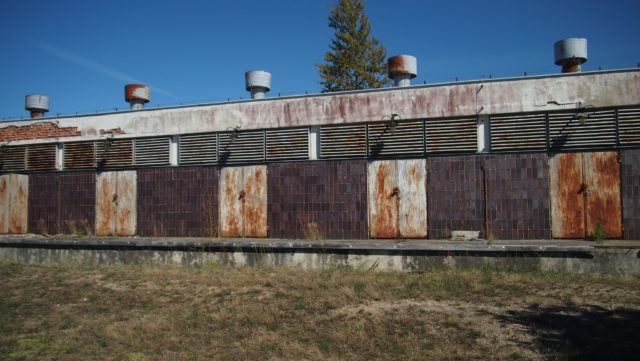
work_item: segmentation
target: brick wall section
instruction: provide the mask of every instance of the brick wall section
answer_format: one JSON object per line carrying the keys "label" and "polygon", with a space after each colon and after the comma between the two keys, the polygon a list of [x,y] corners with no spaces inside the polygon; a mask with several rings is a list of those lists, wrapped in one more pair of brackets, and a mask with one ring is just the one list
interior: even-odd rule
{"label": "brick wall section", "polygon": [[487,180],[490,229],[496,239],[547,239],[551,238],[550,221],[550,207],[548,157],[545,153],[494,155],[484,157]]}
{"label": "brick wall section", "polygon": [[142,236],[175,236],[208,237],[217,235],[218,223],[218,167],[177,167],[175,168],[155,168],[138,170],[137,183],[138,200],[137,207],[137,233]]}
{"label": "brick wall section", "polygon": [[37,139],[68,137],[80,136],[81,132],[75,127],[70,127],[60,128],[55,124],[48,122],[22,126],[19,127],[15,126],[9,126],[4,128],[0,128],[0,142],[7,142],[20,140]]}
{"label": "brick wall section", "polygon": [[483,158],[476,156],[453,156],[449,157],[433,157],[427,159],[428,174],[427,179],[427,204],[428,234],[430,239],[437,239],[450,238],[452,230],[472,230],[481,231],[481,236],[485,237],[485,211],[483,178],[482,174]]}
{"label": "brick wall section", "polygon": [[350,161],[324,161],[269,164],[268,169],[268,214],[269,236],[276,238],[306,238],[313,226],[308,225],[314,222],[317,226],[317,233],[322,237],[332,239],[360,239],[368,237],[367,224],[367,163],[363,160],[354,160]]}
{"label": "brick wall section", "polygon": [[621,188],[623,227],[623,238],[629,240],[640,240],[640,149],[632,150],[621,150]]}
{"label": "brick wall section", "polygon": [[48,173],[38,173],[29,175],[28,231],[32,233],[63,234],[73,234],[77,230],[89,231],[85,228],[90,228],[90,234],[95,228],[95,200],[96,178],[94,172],[52,172]]}

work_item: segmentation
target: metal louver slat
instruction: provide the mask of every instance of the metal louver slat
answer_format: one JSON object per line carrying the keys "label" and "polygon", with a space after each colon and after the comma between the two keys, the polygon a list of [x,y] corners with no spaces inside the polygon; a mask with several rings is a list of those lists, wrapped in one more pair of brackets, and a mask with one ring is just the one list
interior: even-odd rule
{"label": "metal louver slat", "polygon": [[546,118],[545,114],[532,114],[528,115],[490,116],[491,150],[540,150],[546,148]]}
{"label": "metal louver slat", "polygon": [[2,146],[4,147],[0,147],[0,171],[4,172],[19,171],[25,171],[25,165],[26,147],[22,146],[18,146],[6,147]]}
{"label": "metal louver slat", "polygon": [[288,129],[284,129],[266,130],[266,160],[299,160],[308,159],[309,150],[308,149],[308,128],[292,128]]}
{"label": "metal louver slat", "polygon": [[366,124],[353,124],[349,125],[329,125],[321,126],[320,136],[321,158],[337,158],[360,157],[366,157]]}
{"label": "metal louver slat", "polygon": [[187,165],[196,164],[217,164],[217,141],[215,132],[206,134],[183,135],[179,137],[179,163]]}
{"label": "metal louver slat", "polygon": [[27,170],[55,170],[56,154],[56,144],[44,144],[42,145],[31,145],[27,146]]}
{"label": "metal louver slat", "polygon": [[636,145],[640,144],[640,108],[636,108],[632,109],[622,109],[618,111],[619,131],[620,145]]}
{"label": "metal louver slat", "polygon": [[474,152],[477,150],[476,121],[475,117],[469,118],[443,119],[429,119],[425,121],[426,141],[427,152]]}
{"label": "metal louver slat", "polygon": [[239,131],[237,132],[231,132],[219,133],[219,164],[232,164],[258,162],[264,161],[264,131]]}
{"label": "metal louver slat", "polygon": [[95,152],[95,142],[89,141],[90,142],[67,143],[64,146],[64,169],[87,169],[96,167]]}
{"label": "metal louver slat", "polygon": [[155,166],[170,165],[170,137],[155,137],[153,138],[136,138],[134,142],[135,166]]}
{"label": "metal louver slat", "polygon": [[549,126],[551,149],[577,148],[611,146],[615,146],[616,142],[616,128],[615,111],[611,110],[603,111],[595,111],[584,109],[577,112],[565,113],[549,113]]}
{"label": "metal louver slat", "polygon": [[106,140],[96,142],[97,167],[102,168],[108,168],[131,167],[133,166],[133,139],[108,139]]}
{"label": "metal louver slat", "polygon": [[389,122],[377,123],[370,123],[368,126],[368,135],[369,157],[400,155],[415,154],[424,154],[424,126],[423,121],[419,121],[402,121],[394,125]]}

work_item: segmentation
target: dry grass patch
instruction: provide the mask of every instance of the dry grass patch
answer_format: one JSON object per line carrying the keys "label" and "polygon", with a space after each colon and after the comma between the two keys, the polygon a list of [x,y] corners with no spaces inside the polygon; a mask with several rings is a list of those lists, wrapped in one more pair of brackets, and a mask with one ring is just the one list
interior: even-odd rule
{"label": "dry grass patch", "polygon": [[83,267],[0,264],[0,355],[9,360],[59,360],[92,359],[134,360],[239,360],[400,359],[477,360],[622,359],[633,357],[640,351],[640,282],[637,278],[539,273],[500,272],[485,270],[442,270],[425,273],[389,273],[344,269],[317,271],[259,268],[145,266]]}

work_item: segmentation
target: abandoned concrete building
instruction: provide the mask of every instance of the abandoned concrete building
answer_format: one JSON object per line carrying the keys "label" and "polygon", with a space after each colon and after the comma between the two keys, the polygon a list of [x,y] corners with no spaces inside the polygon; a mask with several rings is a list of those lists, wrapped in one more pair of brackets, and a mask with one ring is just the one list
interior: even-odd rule
{"label": "abandoned concrete building", "polygon": [[389,59],[389,71],[396,87],[356,91],[267,98],[271,78],[268,72],[254,71],[246,73],[247,88],[252,94],[251,100],[161,108],[143,108],[150,96],[148,86],[128,85],[125,92],[132,109],[109,113],[44,118],[50,103],[46,96],[26,96],[27,108],[34,118],[0,123],[0,233],[70,233],[83,228],[98,235],[212,237],[242,237],[354,239],[379,238],[449,238],[457,230],[479,231],[481,237],[504,239],[584,238],[600,228],[608,238],[640,239],[640,69],[582,72],[578,69],[586,57],[586,42],[573,37],[556,46],[556,61],[564,70],[557,74],[410,86],[416,71],[416,59],[405,55]]}

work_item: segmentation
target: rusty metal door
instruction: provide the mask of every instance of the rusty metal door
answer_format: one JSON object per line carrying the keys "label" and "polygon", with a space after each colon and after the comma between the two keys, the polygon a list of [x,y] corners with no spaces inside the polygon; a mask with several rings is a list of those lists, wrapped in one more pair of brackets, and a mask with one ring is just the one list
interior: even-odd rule
{"label": "rusty metal door", "polygon": [[0,233],[7,233],[18,234],[27,233],[28,217],[28,175],[10,174],[0,176]]}
{"label": "rusty metal door", "polygon": [[220,212],[220,235],[224,237],[267,237],[267,166],[246,166],[244,167],[226,167],[221,169],[220,184]]}
{"label": "rusty metal door", "polygon": [[96,181],[96,235],[135,235],[137,220],[137,204],[136,200],[137,196],[137,175],[136,171],[116,171],[112,172],[103,172],[98,174]]}
{"label": "rusty metal door", "polygon": [[619,156],[617,152],[592,152],[590,153],[571,153],[557,154],[550,159],[550,194],[551,200],[552,234],[553,238],[585,238],[594,232],[597,223],[601,222],[607,237],[614,238],[622,236],[621,218],[620,175]]}
{"label": "rusty metal door", "polygon": [[426,187],[426,162],[423,158],[416,160],[387,160],[370,162],[368,168],[369,233],[371,238],[425,238],[427,234]]}

